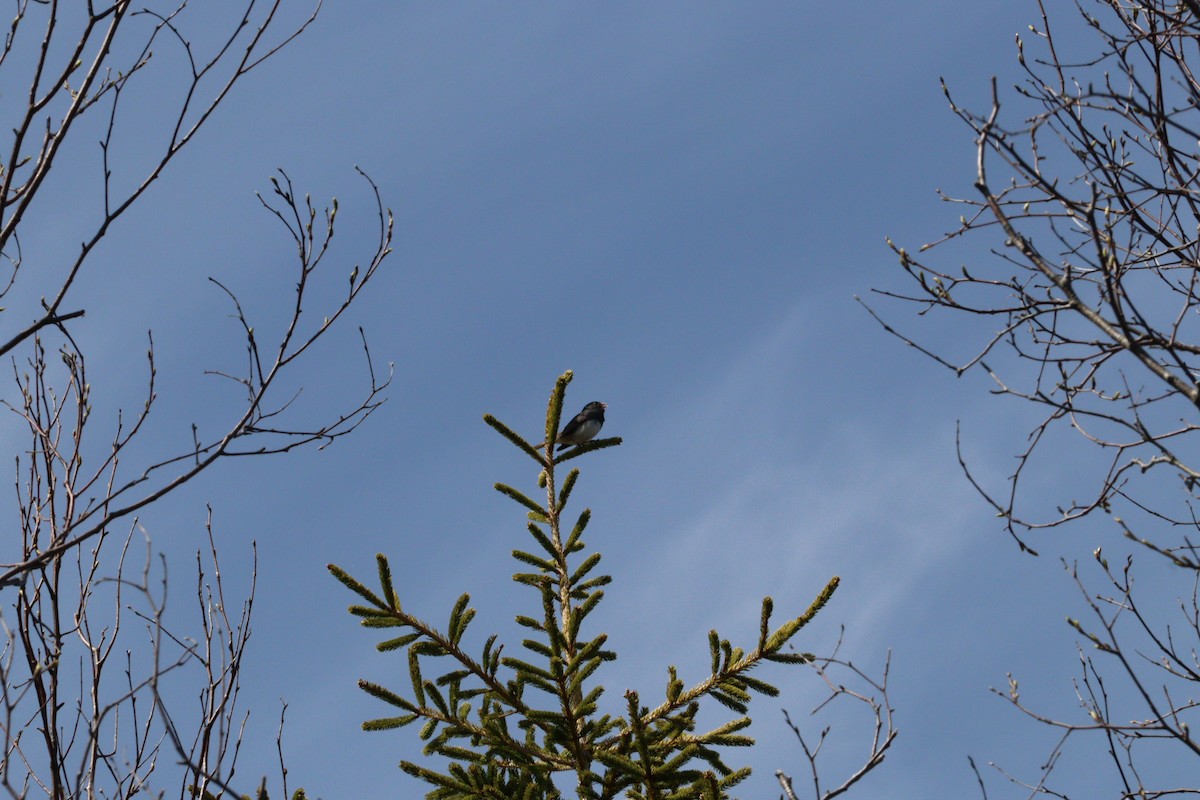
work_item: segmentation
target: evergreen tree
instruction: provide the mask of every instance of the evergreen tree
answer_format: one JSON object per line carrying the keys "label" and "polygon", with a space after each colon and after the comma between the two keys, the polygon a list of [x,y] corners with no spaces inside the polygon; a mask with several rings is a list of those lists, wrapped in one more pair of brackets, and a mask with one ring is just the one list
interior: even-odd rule
{"label": "evergreen tree", "polygon": [[[600,713],[600,668],[617,657],[603,632],[584,632],[584,622],[601,601],[611,576],[594,573],[601,554],[587,554],[583,535],[592,513],[585,508],[565,536],[562,519],[581,471],[572,468],[559,485],[556,469],[563,462],[621,444],[620,438],[596,439],[554,455],[564,397],[572,372],[560,376],[548,402],[544,444],[537,448],[490,414],[484,421],[537,463],[544,503],[504,483],[494,487],[527,510],[527,530],[536,546],[511,554],[522,567],[513,580],[534,590],[536,612],[515,618],[529,632],[522,656],[506,656],[496,634],[489,637],[477,657],[467,652],[461,641],[476,612],[465,593],[456,601],[444,630],[436,628],[403,609],[386,556],[377,556],[379,588],[374,591],[333,564],[330,571],[366,603],[349,607],[366,628],[389,629],[388,637],[376,646],[382,652],[406,650],[411,686],[403,691],[360,680],[362,689],[398,710],[398,715],[365,721],[366,730],[385,730],[418,724],[426,755],[448,759],[437,767],[404,761],[401,768],[434,787],[426,797],[438,800],[478,798],[537,800],[562,797],[562,786],[573,783],[578,798],[604,800],[620,796],[650,800],[730,797],[729,791],[751,773],[748,767],[732,768],[726,763],[723,748],[750,746],[748,706],[753,692],[775,697],[776,687],[749,674],[760,663],[809,664],[812,655],[783,650],[828,601],[839,584],[834,576],[804,613],[771,630],[772,599],[765,598],[753,649],[736,647],[713,631],[708,634],[711,674],[689,687],[670,665],[663,701],[652,708],[643,704],[639,692],[626,691],[623,715]],[[734,718],[710,730],[698,731],[697,715],[713,700],[735,713]]]}

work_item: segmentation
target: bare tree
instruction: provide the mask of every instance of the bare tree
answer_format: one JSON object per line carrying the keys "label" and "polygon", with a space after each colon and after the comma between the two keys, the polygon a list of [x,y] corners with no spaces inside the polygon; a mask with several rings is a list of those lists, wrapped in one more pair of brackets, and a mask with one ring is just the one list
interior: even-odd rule
{"label": "bare tree", "polygon": [[[826,743],[831,740],[832,725],[825,724],[815,737],[806,737],[801,728],[785,710],[786,724],[798,741],[807,766],[805,779],[814,800],[828,800],[848,793],[864,778],[883,763],[898,733],[888,692],[888,679],[890,671],[890,653],[886,660],[881,675],[876,679],[850,661],[838,657],[842,642],[840,637],[830,656],[814,657],[811,666],[829,690],[829,695],[810,713],[813,718],[836,703],[849,703],[868,715],[870,735],[853,735],[866,742],[865,751],[844,777],[830,779],[827,766],[824,775],[818,763]],[[783,790],[783,800],[799,800],[792,776],[778,769],[775,774]]]}
{"label": "bare tree", "polygon": [[[1115,796],[1137,798],[1200,793],[1196,776],[1200,747],[1190,731],[1197,721],[1196,692],[1200,687],[1197,522],[1195,504],[1200,474],[1200,238],[1200,5],[1193,0],[1081,0],[1073,10],[1050,10],[1039,1],[1039,20],[1017,39],[1017,58],[1025,78],[1007,96],[993,79],[991,105],[978,114],[950,100],[952,110],[973,132],[977,146],[975,197],[945,199],[962,209],[959,226],[918,253],[895,247],[913,290],[881,292],[919,304],[921,314],[978,318],[984,333],[976,352],[957,357],[884,327],[958,374],[980,368],[994,380],[996,394],[1020,399],[1040,411],[1006,486],[984,485],[959,457],[974,485],[1006,522],[1007,530],[1023,550],[1036,554],[1035,542],[1062,526],[1100,517],[1124,536],[1124,553],[1095,551],[1063,562],[1084,599],[1085,616],[1070,622],[1082,637],[1076,718],[1051,718],[1023,705],[1015,678],[1002,694],[1036,720],[1063,732],[1059,744],[1030,777],[1003,773],[1030,795],[1065,796],[1075,776],[1055,771],[1068,746],[1108,757]],[[1070,462],[1071,495],[1039,513],[1037,504],[1049,485],[1044,468],[1063,464],[1063,446],[1082,443],[1084,456]],[[966,266],[942,267],[923,253],[951,249],[957,241],[991,243],[991,258],[968,252]],[[1134,559],[1140,552],[1161,560],[1146,586],[1135,584]]]}
{"label": "bare tree", "polygon": [[[89,297],[80,295],[80,278],[96,260],[98,247],[190,143],[240,82],[303,32],[315,20],[320,1],[289,22],[283,1],[243,0],[240,7],[178,0],[137,10],[128,2],[62,4],[21,0],[0,47],[0,80],[10,117],[0,129],[0,300],[11,329],[0,349],[11,361],[17,390],[1,402],[28,431],[28,445],[16,454],[16,507],[21,536],[9,537],[0,558],[0,719],[4,748],[0,758],[0,784],[10,797],[128,797],[149,791],[160,797],[173,782],[180,797],[230,790],[242,733],[237,698],[254,590],[250,586],[240,614],[230,615],[239,602],[226,598],[212,537],[198,552],[199,625],[189,634],[167,623],[166,562],[155,561],[149,541],[140,544],[136,515],[228,457],[277,454],[308,445],[322,447],[351,432],[380,405],[391,374],[377,375],[360,330],[364,378],[360,396],[314,422],[299,419],[295,389],[301,362],[354,303],[391,251],[392,219],[374,183],[363,173],[378,219],[378,236],[353,268],[332,246],[338,203],[322,211],[280,171],[263,201],[265,221],[281,224],[297,259],[292,277],[282,289],[283,324],[255,324],[228,283],[209,278],[227,298],[244,344],[244,368],[237,372],[212,370],[210,381],[233,381],[243,391],[226,428],[207,437],[180,419],[191,445],[173,450],[149,436],[147,422],[159,407],[154,338],[148,338],[146,393],[133,413],[106,420],[93,417],[95,386],[87,375]],[[83,226],[78,252],[64,265],[53,265],[22,249],[23,223],[48,209],[52,177],[89,161],[99,175],[95,206],[68,209],[72,225]],[[198,715],[172,707],[164,684],[187,673],[200,703]],[[158,112],[156,134],[130,144],[128,130],[147,128],[146,102]],[[184,770],[155,775],[163,757]],[[333,268],[347,277],[318,281]],[[127,111],[136,96],[143,109]]]}

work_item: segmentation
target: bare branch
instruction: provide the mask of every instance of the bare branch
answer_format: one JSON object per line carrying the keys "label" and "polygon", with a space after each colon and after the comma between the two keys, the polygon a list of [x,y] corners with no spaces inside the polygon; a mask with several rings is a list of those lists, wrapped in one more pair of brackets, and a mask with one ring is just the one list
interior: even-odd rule
{"label": "bare branch", "polygon": [[[851,662],[839,659],[837,655],[842,645],[841,634],[831,656],[813,659],[812,666],[831,692],[810,714],[815,715],[837,701],[844,699],[853,701],[869,710],[872,728],[865,754],[860,763],[852,772],[831,788],[822,786],[826,778],[818,767],[820,753],[832,730],[827,726],[821,729],[814,743],[807,738],[785,709],[784,714],[786,723],[798,740],[807,762],[812,788],[812,797],[816,800],[829,800],[845,793],[883,762],[898,733],[893,720],[893,712],[888,695],[888,679],[890,671],[890,652],[885,660],[881,677],[875,680]],[[784,789],[787,800],[796,800],[791,777],[778,770],[776,775]],[[863,690],[851,689],[842,678],[834,679],[834,673],[845,673],[854,682],[863,686]]]}
{"label": "bare branch", "polygon": [[[1081,637],[1075,698],[1082,712],[1080,719],[1047,716],[1023,704],[1015,678],[1001,695],[1030,719],[1059,732],[1059,738],[1030,781],[994,766],[1004,780],[1034,796],[1070,796],[1057,769],[1067,749],[1083,749],[1108,765],[1121,797],[1138,798],[1199,794],[1200,788],[1177,786],[1141,753],[1151,746],[1193,765],[1200,759],[1200,746],[1189,733],[1197,721],[1196,690],[1200,682],[1200,606],[1196,602],[1200,560],[1196,553],[1200,428],[1200,99],[1197,69],[1200,6],[1193,2],[1085,0],[1075,5],[1076,36],[1061,35],[1073,19],[1038,2],[1041,21],[1016,40],[1023,79],[1005,97],[993,78],[990,104],[980,113],[963,108],[946,92],[950,108],[975,137],[975,198],[942,198],[965,210],[957,228],[914,253],[895,247],[911,291],[882,291],[879,295],[915,304],[921,316],[935,309],[983,322],[974,354],[955,357],[884,329],[958,373],[979,367],[994,381],[994,394],[1015,398],[1036,409],[1038,416],[1003,487],[986,486],[970,469],[959,441],[959,461],[968,478],[1026,553],[1034,536],[1101,514],[1124,536],[1125,552],[1092,555],[1101,572],[1088,581],[1072,557],[1065,562],[1087,613],[1069,618],[1074,635]],[[1071,477],[1085,482],[1085,491],[1044,510],[1035,505],[1064,471],[1063,444],[1078,443],[1087,457],[1070,464]],[[953,269],[939,267],[932,254],[955,243],[988,240],[990,256]],[[1133,565],[1137,552],[1160,558],[1152,593],[1136,590]],[[1177,592],[1173,611],[1162,603]],[[984,779],[971,761],[984,796]]]}

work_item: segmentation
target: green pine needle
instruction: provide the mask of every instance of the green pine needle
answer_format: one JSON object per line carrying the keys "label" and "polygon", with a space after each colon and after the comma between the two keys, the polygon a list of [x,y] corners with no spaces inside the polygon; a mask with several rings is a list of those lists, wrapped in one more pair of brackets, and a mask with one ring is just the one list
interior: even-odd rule
{"label": "green pine needle", "polygon": [[331,563],[327,565],[328,571],[341,583],[376,607],[382,608],[386,608],[387,604],[359,582],[339,567]]}
{"label": "green pine needle", "polygon": [[497,483],[493,485],[497,491],[509,497],[538,515],[544,516],[548,516],[548,512],[534,501],[516,489],[501,483]]}
{"label": "green pine needle", "polygon": [[491,414],[485,414],[483,418],[486,424],[490,426],[520,449],[525,452],[540,463],[544,463],[544,456],[540,453],[528,442],[518,434]]}

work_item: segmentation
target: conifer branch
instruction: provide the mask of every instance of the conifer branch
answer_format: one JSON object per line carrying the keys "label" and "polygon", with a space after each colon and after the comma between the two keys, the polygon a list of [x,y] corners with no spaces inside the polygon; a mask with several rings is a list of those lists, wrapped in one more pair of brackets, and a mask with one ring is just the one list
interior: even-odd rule
{"label": "conifer branch", "polygon": [[[739,680],[743,682],[753,681],[753,688],[761,693],[770,694],[765,688],[778,692],[774,687],[759,681],[754,681],[743,674],[775,654],[809,621],[820,611],[832,596],[840,582],[839,578],[833,577],[804,614],[786,623],[771,634],[766,647],[759,647],[749,654],[735,659],[727,657],[707,679],[667,700],[644,716],[642,724],[647,725],[659,720],[706,695],[713,695],[716,699],[737,702],[729,694],[748,696],[737,684]],[[721,641],[721,648],[731,656],[735,654],[726,641]],[[710,643],[717,637],[713,631],[710,635]],[[610,744],[619,736],[600,745]]]}

